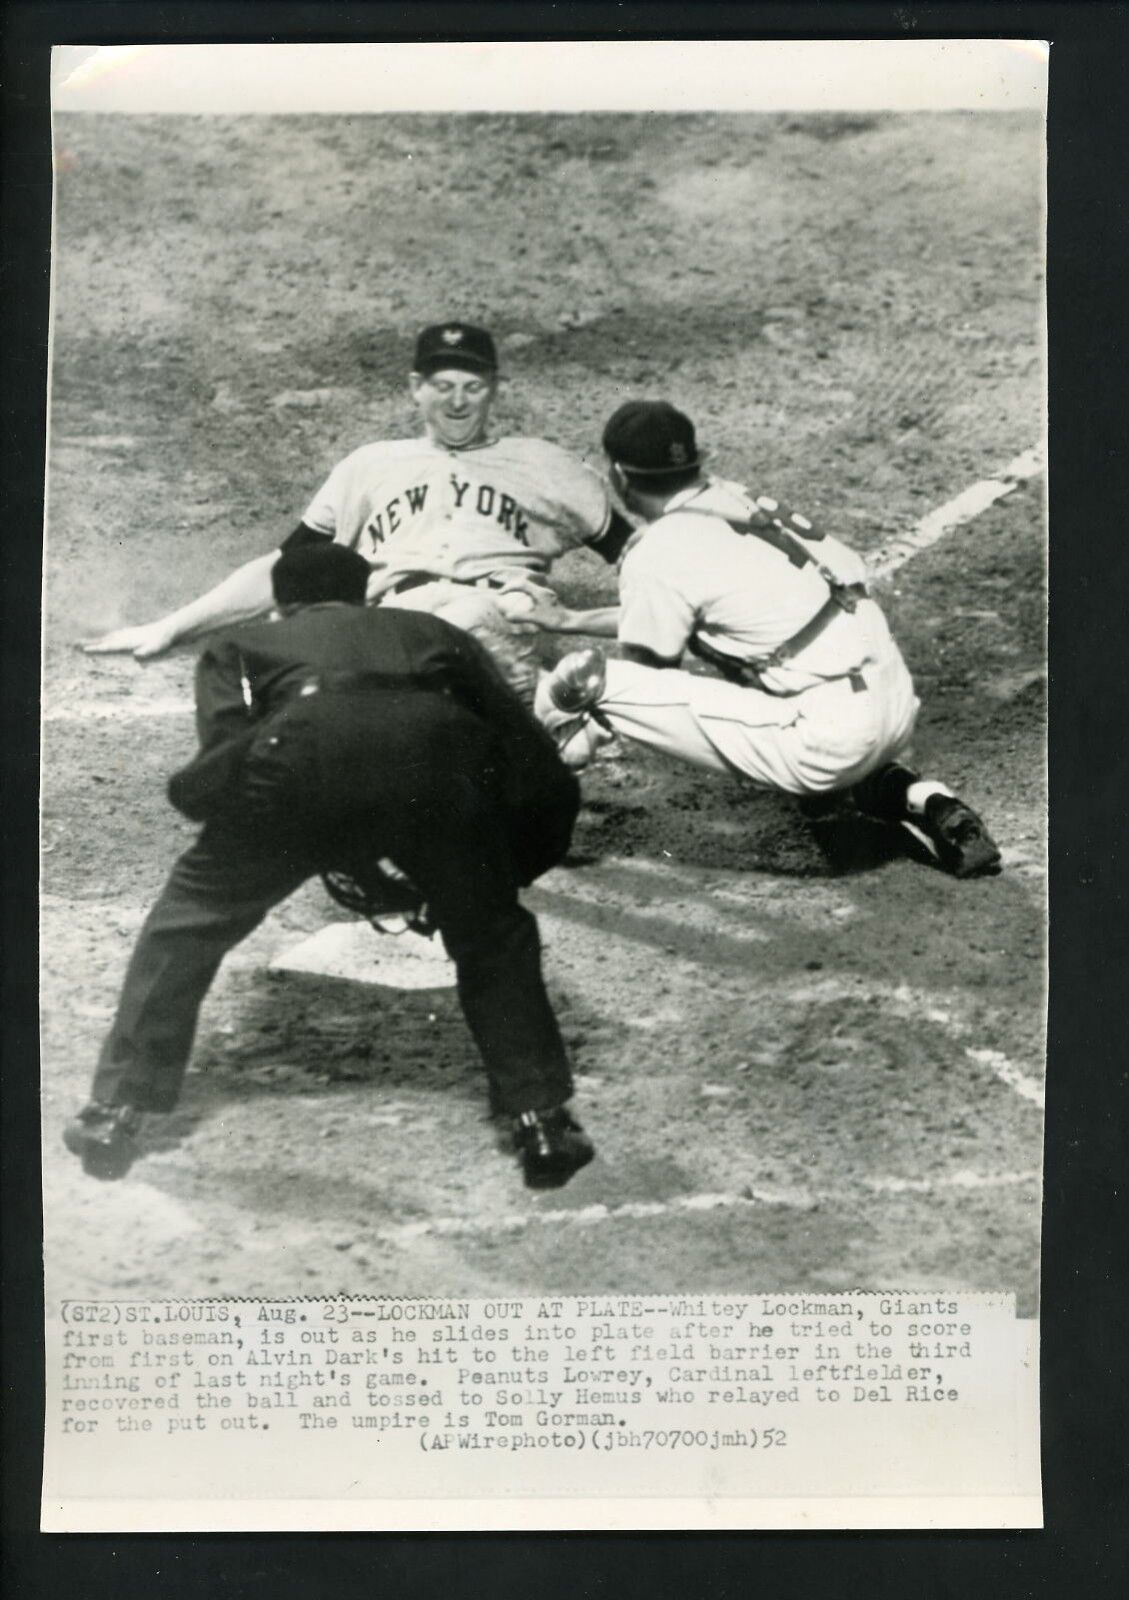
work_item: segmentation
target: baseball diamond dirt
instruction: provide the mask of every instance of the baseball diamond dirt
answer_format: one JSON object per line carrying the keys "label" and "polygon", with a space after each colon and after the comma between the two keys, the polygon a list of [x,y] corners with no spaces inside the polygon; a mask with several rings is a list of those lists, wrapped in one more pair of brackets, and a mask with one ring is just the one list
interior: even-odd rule
{"label": "baseball diamond dirt", "polygon": [[[601,424],[624,398],[662,395],[692,414],[717,469],[804,510],[863,552],[877,552],[1041,440],[1043,421],[1040,120],[1006,115],[288,117],[59,117],[43,777],[43,1121],[49,1294],[159,1296],[934,1287],[1014,1290],[1028,1315],[1037,1298],[1045,961],[1045,548],[1042,477],[1035,475],[917,553],[903,549],[878,590],[924,701],[914,753],[979,809],[1004,852],[1002,876],[960,883],[854,828],[852,861],[834,872],[787,801],[623,747],[588,770],[573,856],[525,896],[543,923],[548,983],[579,1073],[578,1108],[600,1156],[563,1191],[535,1195],[498,1151],[481,1073],[451,989],[401,990],[379,980],[392,939],[371,934],[372,984],[273,969],[280,952],[345,914],[310,884],[232,956],[208,999],[182,1108],[149,1132],[143,1157],[121,1184],[96,1184],[62,1148],[63,1121],[81,1103],[138,924],[191,830],[164,800],[165,779],[193,750],[190,648],[142,667],[127,657],[83,657],[77,642],[175,606],[286,535],[332,464],[364,441],[414,432],[404,377],[415,330],[438,317],[464,317],[494,330],[506,375],[494,421],[597,460]],[[574,606],[611,603],[615,573],[582,551],[556,567],[560,590]],[[552,638],[548,661],[585,641]]]}

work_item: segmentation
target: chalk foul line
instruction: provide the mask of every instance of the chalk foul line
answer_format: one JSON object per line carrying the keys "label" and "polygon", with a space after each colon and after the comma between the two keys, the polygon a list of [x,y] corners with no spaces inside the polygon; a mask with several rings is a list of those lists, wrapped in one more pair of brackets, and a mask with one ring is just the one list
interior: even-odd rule
{"label": "chalk foul line", "polygon": [[641,1220],[721,1211],[763,1208],[814,1211],[827,1204],[842,1204],[859,1198],[908,1193],[928,1195],[946,1191],[1038,1186],[1042,1178],[1038,1170],[981,1174],[962,1170],[932,1179],[885,1177],[863,1178],[854,1188],[823,1191],[748,1186],[739,1191],[690,1194],[659,1201],[626,1202],[617,1206],[600,1203],[573,1208],[556,1208],[486,1217],[436,1217],[374,1230],[375,1238],[404,1249],[424,1237],[485,1237],[554,1225],[570,1228],[582,1228],[629,1220]]}
{"label": "chalk foul line", "polygon": [[[951,1004],[957,997],[937,994],[902,983],[885,983],[876,981],[866,985],[866,995],[879,998],[889,1010],[913,1020],[924,1020],[945,1028],[960,1041],[970,1030],[966,1023],[952,1012]],[[974,1065],[990,1072],[1016,1093],[1042,1110],[1045,1104],[1045,1085],[998,1050],[962,1043],[958,1046]],[[843,1000],[859,1000],[858,992],[838,978],[832,976],[812,983],[799,982],[783,992],[789,1004],[809,1006]]]}
{"label": "chalk foul line", "polygon": [[1002,1053],[993,1049],[965,1047],[965,1055],[975,1063],[986,1068],[1015,1092],[1041,1109],[1045,1108],[1045,1093],[1044,1086],[1032,1078]]}
{"label": "chalk foul line", "polygon": [[190,715],[194,710],[193,700],[169,697],[154,699],[130,698],[117,699],[61,701],[44,708],[43,722],[59,722],[97,720],[110,721],[131,721],[154,718]]}
{"label": "chalk foul line", "polygon": [[1044,448],[1040,443],[1018,455],[995,475],[972,484],[958,495],[925,516],[905,535],[896,538],[879,547],[867,561],[868,570],[875,579],[887,579],[916,554],[938,542],[944,536],[969,522],[1043,469],[1045,461]]}

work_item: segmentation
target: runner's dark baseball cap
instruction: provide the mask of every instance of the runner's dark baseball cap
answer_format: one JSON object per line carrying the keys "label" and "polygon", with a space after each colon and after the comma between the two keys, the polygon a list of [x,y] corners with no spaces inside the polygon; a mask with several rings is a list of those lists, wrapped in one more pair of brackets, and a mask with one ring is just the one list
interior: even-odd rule
{"label": "runner's dark baseball cap", "polygon": [[659,475],[685,471],[698,465],[699,458],[694,427],[690,419],[666,401],[632,400],[619,407],[607,422],[603,436],[603,446],[610,459],[626,470],[649,475]]}
{"label": "runner's dark baseball cap", "polygon": [[486,330],[463,322],[448,322],[428,326],[421,331],[416,342],[413,370],[425,375],[448,366],[474,372],[495,373],[498,366],[496,350],[492,337]]}

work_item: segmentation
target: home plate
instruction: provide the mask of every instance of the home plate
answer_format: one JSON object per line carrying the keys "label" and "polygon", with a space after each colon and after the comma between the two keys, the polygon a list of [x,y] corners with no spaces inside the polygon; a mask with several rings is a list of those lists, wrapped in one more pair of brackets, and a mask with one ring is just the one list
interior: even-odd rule
{"label": "home plate", "polygon": [[455,967],[447,956],[437,935],[429,939],[408,931],[398,934],[379,934],[363,921],[333,923],[283,952],[270,963],[271,969],[314,974],[355,982],[407,990],[450,988],[455,986]]}

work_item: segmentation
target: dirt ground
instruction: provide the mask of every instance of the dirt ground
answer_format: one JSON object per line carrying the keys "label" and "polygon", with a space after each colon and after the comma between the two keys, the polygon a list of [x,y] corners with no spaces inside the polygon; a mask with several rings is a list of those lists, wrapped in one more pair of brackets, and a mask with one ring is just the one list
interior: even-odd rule
{"label": "dirt ground", "polygon": [[[384,940],[372,935],[373,985],[270,970],[278,952],[344,914],[308,885],[231,958],[207,1004],[185,1098],[123,1184],[97,1185],[61,1149],[60,1127],[84,1092],[136,929],[189,829],[163,801],[164,777],[192,751],[192,717],[143,707],[190,694],[191,652],[149,665],[79,655],[76,641],[177,604],[284,536],[331,464],[364,440],[414,431],[404,379],[416,327],[455,314],[493,327],[506,364],[499,429],[543,435],[596,460],[602,420],[627,395],[663,395],[691,412],[719,470],[779,495],[869,551],[1037,441],[1043,428],[1040,128],[1021,115],[151,118],[94,116],[59,119],[44,746],[43,1077],[48,1289],[71,1295],[498,1293],[595,1290],[1012,1288],[1029,1314],[1037,1287],[1045,928],[1044,519],[1038,478],[907,563],[881,591],[925,702],[915,754],[983,810],[1005,853],[1001,877],[962,885],[923,865],[882,835],[841,829],[836,869],[785,802],[624,747],[590,771],[572,860],[529,893],[599,1159],[562,1192],[530,1195],[496,1145],[479,1069],[450,989],[404,991],[379,983]],[[614,577],[584,553],[557,569],[573,603],[612,600]]]}

